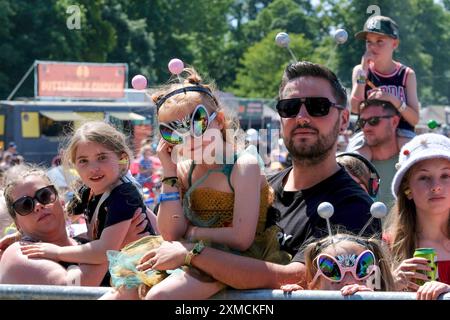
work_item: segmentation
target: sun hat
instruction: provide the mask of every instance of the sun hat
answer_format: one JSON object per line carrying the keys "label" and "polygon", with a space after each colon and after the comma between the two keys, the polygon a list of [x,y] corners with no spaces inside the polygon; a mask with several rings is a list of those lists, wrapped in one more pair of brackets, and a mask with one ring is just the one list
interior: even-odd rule
{"label": "sun hat", "polygon": [[392,181],[391,187],[392,195],[396,198],[399,191],[399,188],[404,176],[413,165],[421,161],[429,159],[440,158],[448,159],[450,162],[450,139],[444,135],[432,133],[427,133],[416,136],[402,147],[399,156],[399,161],[396,165],[397,171]]}

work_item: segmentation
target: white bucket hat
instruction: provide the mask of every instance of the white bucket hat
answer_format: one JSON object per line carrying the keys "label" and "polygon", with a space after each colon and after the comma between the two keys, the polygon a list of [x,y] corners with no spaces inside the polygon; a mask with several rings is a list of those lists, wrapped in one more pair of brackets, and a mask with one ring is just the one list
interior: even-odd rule
{"label": "white bucket hat", "polygon": [[399,161],[396,165],[397,171],[392,181],[391,189],[394,197],[396,198],[399,191],[399,188],[405,174],[413,165],[423,160],[438,158],[442,158],[450,160],[450,139],[443,135],[432,133],[426,133],[415,137],[401,148],[399,156]]}

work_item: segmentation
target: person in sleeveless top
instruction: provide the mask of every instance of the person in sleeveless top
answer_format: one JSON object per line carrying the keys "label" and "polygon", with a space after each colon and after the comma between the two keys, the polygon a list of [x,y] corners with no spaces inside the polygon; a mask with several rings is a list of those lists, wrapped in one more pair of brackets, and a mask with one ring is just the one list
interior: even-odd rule
{"label": "person in sleeveless top", "polygon": [[[397,24],[390,17],[375,16],[368,19],[364,25],[363,31],[356,33],[355,38],[366,41],[366,51],[362,57],[361,64],[354,67],[352,77],[351,108],[353,114],[360,114],[359,106],[363,100],[372,99],[384,100],[390,102],[398,111],[401,117],[397,132],[398,143],[400,147],[415,136],[414,129],[419,120],[419,103],[417,93],[416,75],[412,68],[408,67],[393,59],[394,51],[399,47],[399,32]],[[364,138],[360,132],[349,141],[349,149],[359,149],[358,152],[370,160],[372,156]]]}
{"label": "person in sleeveless top", "polygon": [[[393,266],[396,289],[406,291],[417,291],[417,299],[437,299],[441,293],[450,292],[450,139],[442,135],[433,133],[419,135],[403,146],[400,153],[396,173],[392,182],[392,192],[396,200],[396,206],[392,210],[384,226],[384,238],[390,246],[394,262]],[[432,270],[426,259],[418,257],[412,257],[416,248],[433,248],[436,253],[437,277],[436,281],[427,277],[423,272]],[[419,280],[425,282],[422,286],[415,282]]]}
{"label": "person in sleeveless top", "polygon": [[[88,224],[88,237],[90,242],[84,245],[62,247],[49,243],[38,243],[22,247],[22,252],[30,258],[45,258],[60,261],[79,263],[101,264],[107,261],[106,251],[121,249],[134,214],[138,210],[147,211],[141,193],[136,184],[127,177],[131,154],[124,135],[109,124],[99,121],[92,121],[84,124],[75,131],[66,149],[64,162],[66,167],[74,167],[79,175],[83,185],[75,202],[69,205],[73,214],[85,214]],[[155,234],[151,221],[146,215],[147,224],[141,235],[142,237],[151,234]],[[107,276],[103,282],[104,286],[110,284]]]}
{"label": "person in sleeveless top", "polygon": [[[0,250],[0,283],[7,284],[73,285],[98,286],[103,278],[107,270],[107,264],[89,264],[67,263],[63,261],[54,261],[46,259],[29,259],[20,251],[23,246],[41,241],[52,243],[59,246],[77,246],[87,242],[84,238],[70,237],[67,232],[65,222],[65,214],[63,206],[64,201],[57,187],[53,185],[48,176],[45,169],[31,164],[24,163],[13,167],[5,173],[4,190],[5,197],[4,204],[19,233],[14,235],[14,240],[5,237],[0,240],[2,250]],[[135,241],[140,228],[141,218],[135,217],[127,234],[127,238],[124,243]]]}
{"label": "person in sleeveless top", "polygon": [[209,85],[203,84],[201,78],[193,68],[186,68],[183,73],[186,77],[183,84],[175,83],[152,96],[157,107],[159,128],[162,137],[157,148],[157,153],[161,161],[164,176],[158,216],[158,228],[165,241],[186,240],[193,244],[193,248],[177,266],[185,266],[167,274],[164,270],[160,257],[155,251],[161,245],[161,241],[154,238],[147,243],[139,241],[118,253],[110,253],[110,268],[117,290],[101,298],[106,299],[130,299],[134,298],[157,299],[207,299],[226,286],[190,265],[190,260],[207,246],[255,258],[282,263],[289,263],[290,255],[281,251],[276,237],[277,227],[266,228],[267,210],[272,200],[272,191],[262,172],[263,164],[254,146],[247,148],[239,144],[237,120],[227,116]]}

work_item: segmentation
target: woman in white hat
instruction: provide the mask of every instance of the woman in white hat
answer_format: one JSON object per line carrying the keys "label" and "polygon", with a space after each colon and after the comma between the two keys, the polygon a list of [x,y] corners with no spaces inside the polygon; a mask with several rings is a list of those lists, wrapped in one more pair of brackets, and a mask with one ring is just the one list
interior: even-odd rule
{"label": "woman in white hat", "polygon": [[[394,260],[396,286],[398,290],[411,291],[417,291],[417,299],[436,299],[441,293],[450,292],[450,139],[442,135],[431,133],[427,133],[416,137],[402,147],[399,156],[396,173],[392,182],[392,192],[396,200],[396,205],[392,210],[385,229],[385,237],[391,247]],[[420,271],[433,271],[426,259],[412,256],[416,248],[434,248],[437,255],[438,281],[430,281],[429,277]],[[425,282],[421,287],[416,283],[421,280]]]}

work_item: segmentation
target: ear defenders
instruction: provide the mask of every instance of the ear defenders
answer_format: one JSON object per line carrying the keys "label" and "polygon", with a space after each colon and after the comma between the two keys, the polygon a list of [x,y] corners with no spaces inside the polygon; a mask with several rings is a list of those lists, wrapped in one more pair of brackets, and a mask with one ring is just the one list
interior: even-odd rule
{"label": "ear defenders", "polygon": [[368,183],[368,191],[369,195],[373,198],[377,198],[376,197],[379,191],[380,181],[380,176],[375,167],[372,163],[363,156],[357,153],[349,152],[343,152],[345,153],[340,153],[336,155],[336,158],[347,156],[353,157],[361,161],[365,164],[368,169],[370,173],[370,177]]}

